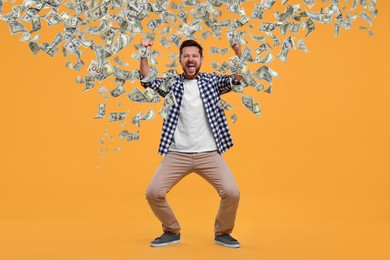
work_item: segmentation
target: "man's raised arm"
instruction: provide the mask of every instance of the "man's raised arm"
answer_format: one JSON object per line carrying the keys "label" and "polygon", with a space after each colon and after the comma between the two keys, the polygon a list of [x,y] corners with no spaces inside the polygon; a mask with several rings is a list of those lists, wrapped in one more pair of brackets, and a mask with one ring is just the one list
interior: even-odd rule
{"label": "man's raised arm", "polygon": [[[238,57],[239,58],[241,58],[242,54],[241,48],[241,44],[237,42],[235,42],[232,46],[232,48],[235,53]],[[243,76],[242,76],[238,74],[234,74],[234,79],[237,81],[241,81],[239,80],[243,79]]]}
{"label": "man's raised arm", "polygon": [[[140,75],[143,77],[147,76],[149,72],[149,68],[148,59],[147,57],[141,57],[140,60]],[[153,41],[149,39],[145,38],[144,37],[141,41],[141,45],[149,50],[150,50],[152,45],[153,45]]]}

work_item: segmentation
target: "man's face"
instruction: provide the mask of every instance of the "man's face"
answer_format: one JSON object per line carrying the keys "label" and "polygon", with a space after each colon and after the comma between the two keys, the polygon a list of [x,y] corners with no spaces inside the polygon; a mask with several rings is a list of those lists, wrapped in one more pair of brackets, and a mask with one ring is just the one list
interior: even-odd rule
{"label": "man's face", "polygon": [[182,54],[179,58],[180,63],[181,63],[184,74],[186,79],[195,79],[200,69],[201,65],[203,61],[203,57],[201,57],[198,47],[194,46],[187,46],[189,47],[184,47],[182,50]]}

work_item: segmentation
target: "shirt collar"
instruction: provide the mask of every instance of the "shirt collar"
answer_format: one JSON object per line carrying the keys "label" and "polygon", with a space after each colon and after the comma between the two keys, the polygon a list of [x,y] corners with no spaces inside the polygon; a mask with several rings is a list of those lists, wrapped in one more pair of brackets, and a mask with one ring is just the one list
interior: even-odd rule
{"label": "shirt collar", "polygon": [[[196,79],[198,80],[202,79],[203,75],[203,73],[199,72],[197,75]],[[183,80],[185,79],[184,74],[185,73],[181,73],[180,75],[180,79]]]}

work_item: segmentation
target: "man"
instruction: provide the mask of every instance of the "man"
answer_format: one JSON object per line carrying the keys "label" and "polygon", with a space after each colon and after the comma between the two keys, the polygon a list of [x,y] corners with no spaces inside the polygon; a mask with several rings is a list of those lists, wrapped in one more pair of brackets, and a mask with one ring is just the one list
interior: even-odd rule
{"label": "man", "polygon": [[[165,156],[153,176],[146,193],[146,197],[153,212],[162,224],[163,234],[151,242],[150,246],[157,247],[180,243],[180,226],[172,210],[168,204],[165,197],[171,188],[189,173],[194,172],[198,174],[211,184],[217,191],[221,199],[220,207],[216,217],[214,229],[215,237],[215,243],[232,248],[240,247],[239,242],[230,235],[233,229],[240,196],[236,182],[227,165],[221,155],[233,145],[224,112],[216,105],[221,95],[230,92],[234,84],[239,85],[240,75],[219,75],[199,72],[204,59],[202,46],[194,40],[186,40],[181,44],[179,60],[184,73],[172,80],[166,91],[160,88],[165,79],[157,77],[149,82],[141,82],[144,88],[150,87],[164,97],[171,91],[174,95],[177,103],[169,108],[167,115],[163,122],[162,133],[159,149],[159,154]],[[149,67],[147,57],[142,57],[140,61],[140,74],[141,80],[149,74]],[[242,55],[240,44],[236,43],[231,46],[238,58]],[[149,39],[142,39],[141,45],[150,50],[154,43]]]}

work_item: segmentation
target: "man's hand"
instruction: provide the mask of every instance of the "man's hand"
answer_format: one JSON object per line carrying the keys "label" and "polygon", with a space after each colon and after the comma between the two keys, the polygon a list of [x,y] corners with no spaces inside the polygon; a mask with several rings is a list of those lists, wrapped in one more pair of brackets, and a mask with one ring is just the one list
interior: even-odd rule
{"label": "man's hand", "polygon": [[232,48],[236,55],[240,58],[242,54],[241,48],[241,44],[239,42],[235,42],[232,46]]}
{"label": "man's hand", "polygon": [[141,46],[142,46],[150,50],[152,45],[153,45],[153,41],[152,40],[147,38],[143,38],[141,41]]}

